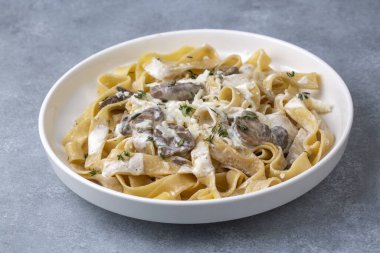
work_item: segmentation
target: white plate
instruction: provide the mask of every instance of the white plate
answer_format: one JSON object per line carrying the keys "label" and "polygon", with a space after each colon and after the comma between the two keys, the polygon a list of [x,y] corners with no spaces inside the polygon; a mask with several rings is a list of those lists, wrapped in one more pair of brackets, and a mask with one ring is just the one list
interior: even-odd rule
{"label": "white plate", "polygon": [[[222,30],[186,30],[152,35],[136,39],[119,44],[102,51],[84,60],[67,72],[56,82],[47,95],[42,105],[39,118],[39,129],[41,140],[54,170],[60,179],[71,189],[81,197],[98,206],[113,212],[139,219],[162,222],[175,223],[204,223],[224,221],[245,217],[264,212],[282,205],[302,195],[314,187],[328,175],[340,159],[345,149],[353,118],[353,108],[351,96],[345,84],[338,74],[326,63],[314,55],[303,49],[283,41],[265,36],[245,32]],[[96,80],[99,75],[125,63],[136,61],[139,56],[147,52],[157,52],[164,53],[173,51],[184,45],[200,46],[205,43],[212,45],[221,54],[239,53],[243,56],[263,47],[272,59],[274,68],[287,68],[302,72],[308,72],[315,71],[321,75],[322,87],[319,98],[333,104],[333,112],[328,114],[324,118],[336,137],[336,141],[332,149],[319,163],[303,173],[287,181],[261,191],[244,195],[215,200],[193,201],[171,201],[148,199],[124,194],[102,187],[79,176],[69,168],[61,141],[64,135],[71,126],[76,118],[96,96]]]}

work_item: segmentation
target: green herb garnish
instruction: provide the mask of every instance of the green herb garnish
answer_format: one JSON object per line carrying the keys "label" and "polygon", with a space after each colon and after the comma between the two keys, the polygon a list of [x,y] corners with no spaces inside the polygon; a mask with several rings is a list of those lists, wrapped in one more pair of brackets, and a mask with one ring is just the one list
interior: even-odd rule
{"label": "green herb garnish", "polygon": [[192,59],[194,57],[189,55],[185,57]]}
{"label": "green herb garnish", "polygon": [[210,111],[211,109],[217,116],[218,114],[215,110],[210,107]]}
{"label": "green herb garnish", "polygon": [[223,127],[221,124],[216,124],[211,130],[211,131],[213,134],[217,134],[221,137],[228,137],[228,131],[224,128]]}
{"label": "green herb garnish", "polygon": [[117,159],[123,161],[124,161],[124,158],[122,154],[118,154],[120,155],[117,155]]}
{"label": "green herb garnish", "polygon": [[167,157],[165,155],[161,154],[159,155],[161,159],[165,160]]}
{"label": "green herb garnish", "polygon": [[241,129],[243,131],[247,131],[248,129],[248,127],[246,125],[242,124],[238,124],[239,129]]}
{"label": "green herb garnish", "polygon": [[244,114],[243,118],[249,120],[254,120],[258,118],[257,114],[251,111],[245,111]]}
{"label": "green herb garnish", "polygon": [[210,143],[212,143],[214,136],[215,135],[211,134],[206,138],[203,140]]}
{"label": "green herb garnish", "polygon": [[222,137],[228,137],[228,133],[226,129],[221,127],[220,127],[218,131],[219,136]]}
{"label": "green herb garnish", "polygon": [[84,157],[86,160],[88,156],[87,152],[84,156]]}
{"label": "green herb garnish", "polygon": [[153,137],[152,136],[148,136],[146,141],[150,141],[153,142]]}
{"label": "green herb garnish", "polygon": [[191,116],[191,115],[195,110],[194,108],[186,104],[182,104],[181,106],[180,104],[179,110],[181,110],[182,114],[185,116]]}
{"label": "green herb garnish", "polygon": [[219,98],[216,96],[213,97],[213,98],[218,101],[219,101]]}
{"label": "green herb garnish", "polygon": [[96,170],[92,170],[88,173],[92,176],[93,176],[97,174],[97,171]]}
{"label": "green herb garnish", "polygon": [[298,94],[297,97],[301,100],[303,101],[304,100],[309,98],[310,93],[308,92],[302,92]]}
{"label": "green herb garnish", "polygon": [[136,113],[131,116],[131,120],[135,119],[136,118],[140,115],[142,114],[140,113]]}
{"label": "green herb garnish", "polygon": [[177,146],[180,147],[184,145],[184,141],[186,141],[182,138],[177,142]]}
{"label": "green herb garnish", "polygon": [[143,99],[146,95],[146,93],[144,91],[140,90],[137,92],[138,93],[134,95],[135,97],[139,99]]}
{"label": "green herb garnish", "polygon": [[128,151],[124,151],[123,154],[125,156],[130,157],[130,153]]}
{"label": "green herb garnish", "polygon": [[293,71],[289,72],[286,72],[287,76],[290,77],[294,77],[295,76],[295,72]]}

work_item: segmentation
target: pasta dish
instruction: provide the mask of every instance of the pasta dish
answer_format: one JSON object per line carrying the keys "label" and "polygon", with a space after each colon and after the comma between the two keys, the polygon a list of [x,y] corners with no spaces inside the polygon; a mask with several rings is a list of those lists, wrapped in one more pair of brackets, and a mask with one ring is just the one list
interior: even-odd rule
{"label": "pasta dish", "polygon": [[331,111],[331,105],[313,97],[321,87],[318,73],[299,73],[295,71],[277,71],[270,66],[271,60],[264,50],[260,49],[243,62],[241,56],[234,54],[222,58],[209,44],[197,48],[186,46],[169,54],[148,53],[141,56],[136,63],[118,67],[110,73],[105,73],[98,78],[97,97],[79,117],[63,139],[63,143],[71,168],[81,176],[103,186],[126,194],[149,198],[172,200],[198,200],[222,198],[254,192],[283,182],[305,171],[322,159],[333,145],[334,136],[319,115]]}

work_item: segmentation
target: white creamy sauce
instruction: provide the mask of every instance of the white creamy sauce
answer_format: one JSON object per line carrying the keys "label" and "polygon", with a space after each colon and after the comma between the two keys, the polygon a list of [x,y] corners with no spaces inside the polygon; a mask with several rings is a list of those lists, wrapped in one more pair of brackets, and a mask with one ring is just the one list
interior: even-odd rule
{"label": "white creamy sauce", "polygon": [[250,75],[254,70],[252,66],[253,65],[247,64],[242,65],[239,69],[239,73],[240,71],[241,73]]}
{"label": "white creamy sauce", "polygon": [[114,136],[117,137],[124,136],[121,134],[122,124],[123,123],[118,123],[115,127]]}
{"label": "white creamy sauce", "polygon": [[312,109],[316,110],[319,113],[327,113],[332,111],[332,105],[329,104],[323,101],[310,97],[306,100],[306,104],[308,101],[307,101],[308,99],[311,105]]}
{"label": "white creamy sauce", "polygon": [[165,64],[161,61],[155,58],[153,58],[153,60],[147,65],[144,68],[151,76],[159,80],[164,80],[171,76],[173,74],[170,66],[169,66]]}
{"label": "white creamy sauce", "polygon": [[147,133],[139,133],[135,131],[133,131],[132,138],[132,142],[135,148],[140,152],[144,151],[145,147],[146,148],[148,141],[148,137],[151,137],[151,134]]}
{"label": "white creamy sauce", "polygon": [[292,98],[287,104],[286,102],[285,109],[291,109],[302,108],[306,108],[304,104],[301,100],[296,97]]}
{"label": "white creamy sauce", "polygon": [[304,76],[297,81],[297,83],[304,85],[308,84],[310,82],[308,77],[306,75]]}
{"label": "white creamy sauce", "polygon": [[188,122],[187,121],[189,117],[184,116],[180,110],[179,109],[180,105],[183,104],[184,104],[184,102],[176,101],[167,101],[169,102],[165,103],[165,107],[164,110],[166,115],[166,119],[168,123],[176,123],[179,125],[183,125],[184,122]]}
{"label": "white creamy sauce", "polygon": [[151,129],[152,127],[152,120],[147,119],[147,120],[142,121],[134,125],[134,128],[137,129]]}
{"label": "white creamy sauce", "polygon": [[223,80],[223,84],[225,85],[229,85],[233,87],[237,87],[237,86],[246,84],[252,82],[243,74],[231,74],[233,75],[224,76]]}
{"label": "white creamy sauce", "polygon": [[235,88],[239,90],[240,93],[244,96],[245,100],[250,102],[251,104],[255,104],[254,103],[252,99],[253,94],[252,94],[250,90],[254,88],[254,84],[251,82],[247,83],[241,84],[235,87]]}
{"label": "white creamy sauce", "polygon": [[116,97],[120,98],[129,96],[129,92],[125,91],[120,91],[115,94],[116,96]]}
{"label": "white creamy sauce", "polygon": [[228,108],[224,108],[223,111],[225,111],[227,113],[228,117],[233,118],[240,116],[245,109],[240,107],[226,107]]}
{"label": "white creamy sauce", "polygon": [[163,121],[161,125],[157,125],[156,128],[162,132],[162,137],[166,139],[170,138],[174,138],[175,141],[178,142],[182,139],[179,137],[174,129],[169,128],[166,121]]}
{"label": "white creamy sauce", "polygon": [[211,174],[214,173],[215,169],[211,161],[211,156],[210,158],[208,143],[207,145],[204,141],[200,141],[191,152],[191,156],[193,161],[193,174],[197,177],[203,177]]}
{"label": "white creamy sauce", "polygon": [[294,139],[298,132],[298,130],[291,122],[286,116],[281,113],[272,113],[274,114],[269,114],[265,115],[269,122],[269,126],[271,127],[280,126],[287,130],[289,138],[292,140]]}
{"label": "white creamy sauce", "polygon": [[156,107],[157,105],[157,103],[143,99],[139,99],[134,96],[132,96],[128,99],[131,105],[131,109],[130,113],[134,113],[140,111],[141,111],[150,107]]}
{"label": "white creamy sauce", "polygon": [[227,130],[228,134],[228,138],[224,138],[224,140],[226,140],[228,144],[233,146],[234,147],[240,147],[244,146],[241,140],[240,140],[236,134],[236,133],[230,126]]}
{"label": "white creamy sauce", "polygon": [[134,175],[142,175],[144,172],[144,158],[143,154],[139,153],[135,153],[128,161],[110,161],[106,160],[104,163],[103,169],[102,171],[102,175],[106,177],[110,177],[116,174],[117,173],[124,173]]}
{"label": "white creamy sauce", "polygon": [[104,125],[97,125],[91,132],[89,135],[88,140],[88,154],[91,155],[100,152],[105,142],[109,130],[108,126]]}
{"label": "white creamy sauce", "polygon": [[289,150],[289,152],[286,158],[288,164],[292,164],[297,158],[304,150],[303,142],[304,142],[307,136],[307,133],[302,127],[298,132]]}
{"label": "white creamy sauce", "polygon": [[195,83],[200,84],[202,84],[206,82],[208,77],[209,77],[210,72],[209,70],[205,70],[202,74],[198,75],[199,76],[195,79]]}

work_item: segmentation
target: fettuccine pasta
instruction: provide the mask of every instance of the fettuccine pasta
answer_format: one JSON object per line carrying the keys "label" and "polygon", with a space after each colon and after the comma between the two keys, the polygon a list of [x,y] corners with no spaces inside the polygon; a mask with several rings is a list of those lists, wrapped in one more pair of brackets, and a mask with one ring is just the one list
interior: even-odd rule
{"label": "fettuccine pasta", "polygon": [[198,48],[187,46],[169,54],[148,53],[140,57],[136,63],[116,68],[113,72],[101,75],[98,79],[97,98],[76,121],[75,125],[62,140],[72,169],[85,178],[103,186],[123,193],[142,197],[169,200],[198,200],[222,198],[254,192],[281,183],[307,170],[323,158],[334,143],[334,136],[318,114],[331,111],[331,105],[312,97],[311,92],[320,89],[319,76],[315,73],[278,72],[270,67],[271,59],[261,48],[244,63],[239,55],[231,55],[222,59],[211,46],[206,45]]}

